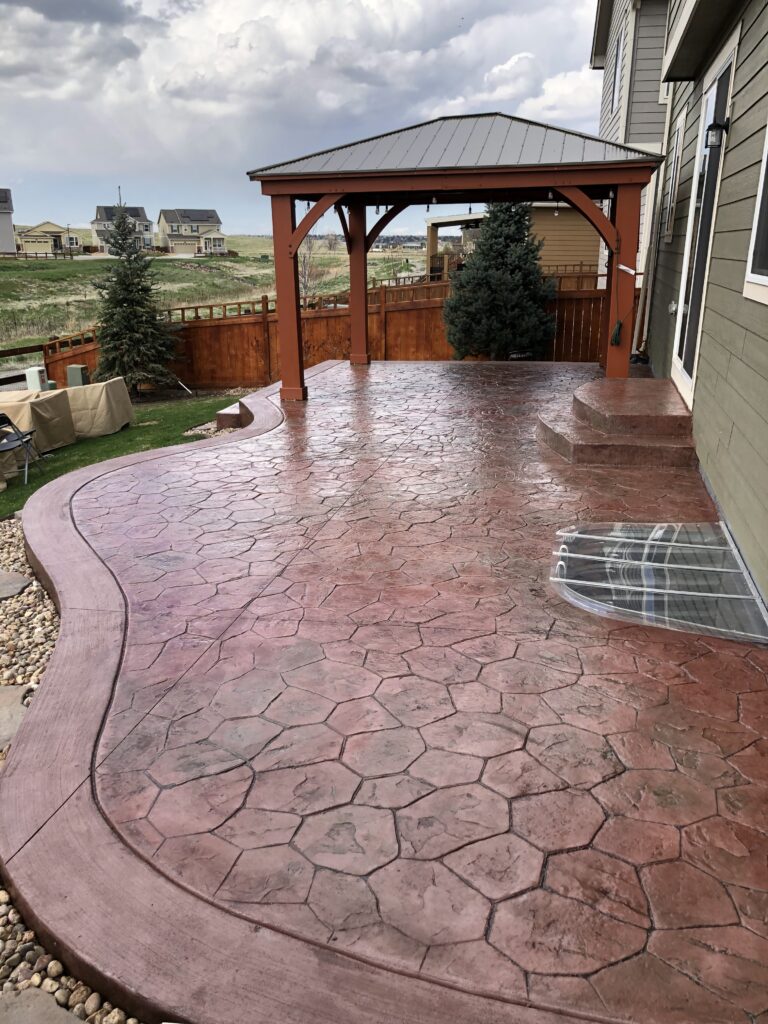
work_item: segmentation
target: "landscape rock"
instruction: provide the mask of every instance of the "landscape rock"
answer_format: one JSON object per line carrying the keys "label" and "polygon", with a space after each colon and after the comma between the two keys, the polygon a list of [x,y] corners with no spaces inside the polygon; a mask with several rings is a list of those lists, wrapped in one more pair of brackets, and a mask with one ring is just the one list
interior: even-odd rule
{"label": "landscape rock", "polygon": [[67,1024],[67,1018],[49,995],[38,989],[29,988],[21,992],[4,992],[0,999],[0,1020],[5,1024]]}
{"label": "landscape rock", "polygon": [[30,578],[17,572],[7,572],[0,569],[0,600],[15,597],[28,587],[33,582]]}

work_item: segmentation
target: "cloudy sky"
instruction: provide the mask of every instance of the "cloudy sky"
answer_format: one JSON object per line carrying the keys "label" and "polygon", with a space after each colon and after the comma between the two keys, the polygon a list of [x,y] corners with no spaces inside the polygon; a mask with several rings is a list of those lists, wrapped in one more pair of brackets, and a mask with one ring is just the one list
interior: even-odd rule
{"label": "cloudy sky", "polygon": [[[114,202],[120,184],[127,203],[144,205],[153,220],[162,206],[216,206],[230,233],[269,232],[269,207],[244,174],[248,169],[446,114],[496,110],[591,132],[596,130],[600,75],[586,68],[596,0],[0,0],[0,185],[13,188],[16,222],[89,223],[96,204]],[[393,224],[393,230],[423,228],[423,211],[410,211]]]}

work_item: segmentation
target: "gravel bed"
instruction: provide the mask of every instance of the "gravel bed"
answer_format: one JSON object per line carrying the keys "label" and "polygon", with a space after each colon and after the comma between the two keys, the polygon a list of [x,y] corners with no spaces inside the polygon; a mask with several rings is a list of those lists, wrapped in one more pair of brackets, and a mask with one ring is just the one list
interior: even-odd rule
{"label": "gravel bed", "polygon": [[[23,703],[28,704],[40,681],[58,635],[59,617],[52,602],[36,579],[26,558],[20,520],[0,520],[0,570],[18,572],[34,580],[20,595],[0,601],[0,685],[24,687]],[[0,887],[0,1018],[3,996],[8,993],[34,987],[50,994],[58,1006],[68,1009],[77,1019],[93,1024],[141,1024],[138,1020],[103,999],[100,994],[66,973],[64,966],[40,945],[34,932],[27,928],[19,911],[13,907],[9,893]],[[0,751],[0,772],[7,751]]]}
{"label": "gravel bed", "polygon": [[38,685],[54,647],[59,629],[59,617],[53,603],[35,577],[25,555],[21,523],[18,519],[0,520],[0,569],[9,572],[17,572],[32,578],[33,582],[19,595],[0,601],[0,685],[25,687],[24,703],[27,704]]}
{"label": "gravel bed", "polygon": [[184,436],[190,436],[211,437],[234,432],[240,427],[218,428],[215,420],[188,429],[184,432]]}

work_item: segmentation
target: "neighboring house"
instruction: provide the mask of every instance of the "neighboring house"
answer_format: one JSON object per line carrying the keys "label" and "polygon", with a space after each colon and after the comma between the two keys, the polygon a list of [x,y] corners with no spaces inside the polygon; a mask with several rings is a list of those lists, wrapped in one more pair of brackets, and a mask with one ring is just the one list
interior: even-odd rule
{"label": "neighboring house", "polygon": [[16,246],[13,223],[13,207],[11,189],[0,188],[0,254],[12,254],[16,252]]}
{"label": "neighboring house", "polygon": [[[664,50],[668,0],[598,0],[590,64],[592,68],[604,70],[599,132],[602,138],[658,154],[663,153],[667,110],[666,96],[667,88],[662,82],[661,73]],[[641,226],[637,265],[638,271],[643,272],[649,252],[653,228],[651,214],[659,178],[656,174],[644,192],[641,201]],[[607,252],[602,246],[601,269],[605,267]]]}
{"label": "neighboring house", "polygon": [[21,252],[29,254],[40,254],[73,252],[80,251],[80,239],[76,234],[72,234],[68,229],[52,222],[43,222],[37,225],[17,231],[18,248]]}
{"label": "neighboring house", "polygon": [[[647,347],[655,376],[671,377],[692,411],[694,435],[703,474],[763,595],[768,595],[768,76],[766,72],[768,20],[765,0],[670,0],[664,34],[661,69],[667,108],[662,143],[666,156],[663,187],[657,192],[655,242],[657,249],[651,272]],[[598,31],[605,33],[606,7],[621,7],[623,0],[612,5],[598,2]],[[612,88],[612,61],[607,60],[604,95]],[[633,109],[632,81],[624,104]],[[635,4],[637,16],[647,6]]]}
{"label": "neighboring house", "polygon": [[[108,239],[114,227],[114,222],[119,206],[97,206],[95,218],[91,222],[93,234],[93,243],[100,252],[105,252],[108,246]],[[135,238],[139,247],[146,249],[153,249],[153,223],[148,219],[144,208],[139,206],[125,206],[124,210],[133,226]]]}
{"label": "neighboring house", "polygon": [[[550,268],[565,267],[572,268],[581,264],[587,267],[597,267],[599,251],[599,239],[592,225],[576,210],[562,203],[548,202],[537,202],[532,205],[532,229],[534,236],[542,240],[541,265]],[[487,214],[482,211],[471,214],[427,217],[427,253],[430,260],[438,253],[438,232],[441,228],[462,227],[462,250],[466,253],[473,251],[480,223]]]}
{"label": "neighboring house", "polygon": [[221,221],[216,211],[211,209],[162,209],[158,216],[158,244],[160,248],[176,254],[197,255],[209,254],[214,255],[223,255],[227,253],[226,238],[221,231]]}

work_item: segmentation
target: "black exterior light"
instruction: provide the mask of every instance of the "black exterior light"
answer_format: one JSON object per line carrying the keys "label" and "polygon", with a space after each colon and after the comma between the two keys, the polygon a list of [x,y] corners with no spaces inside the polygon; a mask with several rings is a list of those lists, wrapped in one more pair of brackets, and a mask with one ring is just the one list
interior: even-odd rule
{"label": "black exterior light", "polygon": [[729,120],[727,119],[722,123],[714,121],[706,128],[705,144],[708,149],[720,148],[723,143],[725,134],[727,133],[729,126]]}

